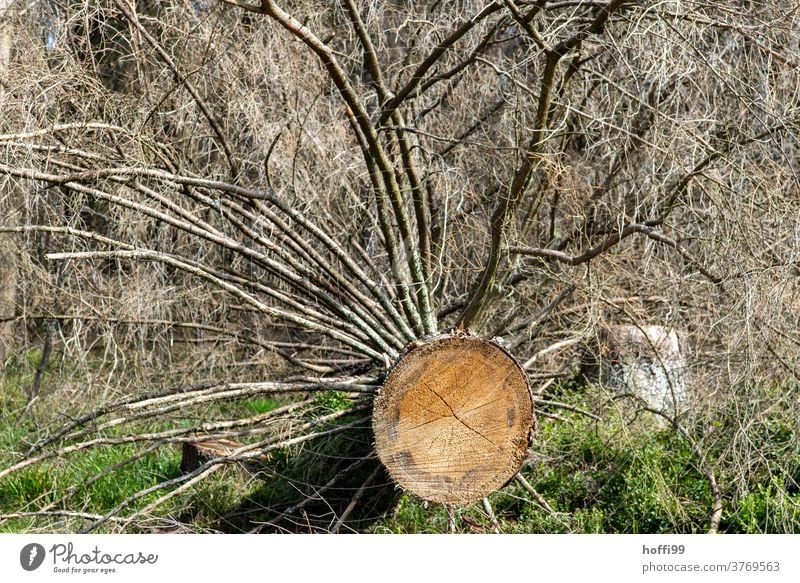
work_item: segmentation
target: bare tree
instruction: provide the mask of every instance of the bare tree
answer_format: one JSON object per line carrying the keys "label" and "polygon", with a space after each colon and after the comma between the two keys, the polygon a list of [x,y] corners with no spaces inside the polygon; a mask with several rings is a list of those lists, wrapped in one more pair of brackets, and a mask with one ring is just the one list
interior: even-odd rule
{"label": "bare tree", "polygon": [[[17,49],[2,80],[6,131],[0,138],[5,200],[19,187],[26,193],[24,226],[5,224],[24,252],[29,288],[46,281],[55,294],[30,293],[23,300],[26,319],[59,322],[59,334],[77,347],[98,336],[128,356],[132,345],[202,336],[255,355],[270,352],[287,363],[270,377],[205,384],[119,398],[42,436],[15,466],[0,471],[0,477],[58,455],[116,443],[166,444],[245,435],[251,442],[152,488],[163,495],[123,519],[138,520],[228,463],[370,424],[371,399],[396,361],[420,341],[463,333],[494,341],[524,364],[538,409],[545,413],[562,405],[546,395],[553,378],[572,375],[566,349],[594,335],[600,322],[659,323],[685,329],[698,349],[699,398],[749,399],[743,388],[765,379],[798,378],[798,193],[797,11],[791,2],[483,1],[413,3],[403,2],[164,2],[143,8],[122,0],[42,0],[31,10],[3,13]],[[144,433],[137,424],[191,407],[256,395],[343,391],[353,403],[343,410],[307,419],[315,400],[301,399],[269,414]],[[719,478],[702,440],[676,414],[669,419],[687,440],[716,496],[709,529],[719,526]],[[152,492],[145,490],[87,527],[96,528]],[[150,349],[134,357],[153,364],[165,351]]]}

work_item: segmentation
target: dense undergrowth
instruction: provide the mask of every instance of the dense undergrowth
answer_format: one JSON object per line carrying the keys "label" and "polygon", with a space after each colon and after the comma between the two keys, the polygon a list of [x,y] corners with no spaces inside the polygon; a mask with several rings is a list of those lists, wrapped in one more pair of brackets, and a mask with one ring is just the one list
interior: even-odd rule
{"label": "dense undergrowth", "polygon": [[[309,532],[326,531],[388,533],[487,532],[516,533],[693,533],[706,531],[713,500],[709,485],[688,442],[667,423],[612,399],[598,387],[571,384],[559,388],[561,401],[596,413],[602,422],[576,412],[560,412],[559,418],[540,416],[529,459],[521,473],[550,507],[546,510],[516,479],[489,499],[490,504],[453,508],[430,504],[398,492],[373,457],[357,463],[372,446],[368,426],[313,443],[282,449],[254,467],[227,466],[207,480],[160,505],[155,511],[127,520],[160,496],[157,490],[126,505],[125,510],[96,528],[95,532]],[[0,532],[75,532],[122,504],[133,495],[181,473],[180,445],[125,444],[97,447],[49,460],[0,479]],[[720,531],[729,533],[800,532],[800,453],[795,446],[798,420],[790,405],[800,392],[795,385],[763,390],[783,392],[783,398],[745,427],[730,423],[737,412],[726,410],[724,404],[713,407],[689,431],[702,439],[723,491],[724,505]],[[0,389],[0,467],[9,467],[52,423],[64,422],[50,413],[63,398],[63,388],[85,381],[69,363],[55,358],[48,367],[41,397],[26,409],[25,388],[32,382],[39,356],[34,351],[7,364]],[[262,413],[282,405],[281,400],[254,398],[181,413],[189,417]],[[319,398],[317,413],[345,408],[348,401],[334,391]],[[141,427],[142,431],[163,430],[190,422],[178,415],[159,423]],[[92,407],[90,390],[84,403],[76,398],[71,414]],[[342,478],[316,498],[312,495],[338,474]],[[753,458],[741,455],[747,447],[762,454]],[[310,494],[310,499],[297,508],[297,502]]]}
{"label": "dense undergrowth", "polygon": [[[797,91],[800,15],[795,2],[628,2],[477,2],[245,2],[124,2],[120,0],[34,0],[0,5],[0,154],[0,343],[21,352],[35,345],[54,348],[15,355],[0,372],[0,531],[249,532],[798,532],[800,313],[797,161],[800,157],[800,102]],[[410,343],[453,326],[503,340],[542,390],[537,430],[523,475],[483,504],[449,510],[402,495],[390,482],[373,455],[369,403],[386,369]],[[569,375],[571,351],[617,325],[674,329],[695,389],[689,410],[671,422]],[[196,481],[182,467],[182,444],[207,434],[204,424],[226,425],[245,445],[276,438],[266,458],[209,467]],[[37,463],[5,472],[50,436]],[[124,400],[146,400],[130,413]]]}

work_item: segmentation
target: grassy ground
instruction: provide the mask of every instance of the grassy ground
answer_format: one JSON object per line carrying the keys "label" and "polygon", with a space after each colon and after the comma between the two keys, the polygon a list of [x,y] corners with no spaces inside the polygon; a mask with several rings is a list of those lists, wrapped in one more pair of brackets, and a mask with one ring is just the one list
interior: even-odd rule
{"label": "grassy ground", "polygon": [[[309,531],[330,529],[367,477],[375,473],[341,531],[384,533],[494,532],[513,533],[689,533],[706,531],[713,500],[708,481],[698,469],[698,461],[686,440],[670,427],[611,404],[595,388],[571,386],[558,396],[562,401],[600,413],[602,423],[577,413],[559,411],[560,419],[541,417],[532,452],[522,474],[551,508],[546,511],[517,480],[489,498],[494,518],[481,503],[453,510],[399,493],[372,459],[345,475],[324,497],[280,522],[278,530]],[[111,520],[100,531],[150,532],[160,530],[202,532],[247,532],[269,520],[369,452],[372,440],[367,427],[307,446],[281,450],[256,471],[231,466],[158,508],[155,516],[123,526]],[[727,426],[732,414],[723,407],[704,416],[703,424],[689,428],[702,442],[723,490],[725,504],[720,530],[733,533],[800,532],[800,452],[797,447],[798,420],[791,404],[800,392],[796,387],[781,387],[783,397],[747,425]],[[92,449],[44,462],[0,480],[0,514],[8,515],[60,508],[96,516],[106,514],[133,494],[180,474],[181,450],[169,445],[147,452],[145,446],[130,444]],[[61,382],[81,383],[68,366],[55,360],[50,366],[42,396],[24,415],[20,415],[38,360],[35,352],[8,365],[0,383],[0,469],[14,463],[28,444],[51,427]],[[76,532],[88,523],[84,516],[0,518],[0,532]],[[260,398],[231,403],[213,414],[230,416],[267,412],[281,404],[274,399]],[[321,398],[319,408],[331,410],[344,406],[340,396],[332,393]],[[145,506],[161,494],[155,491],[124,509],[122,517]],[[142,429],[155,430],[178,426],[185,421],[175,418]],[[97,478],[98,473],[139,455],[137,459]],[[742,448],[752,448],[753,456],[743,455]]]}

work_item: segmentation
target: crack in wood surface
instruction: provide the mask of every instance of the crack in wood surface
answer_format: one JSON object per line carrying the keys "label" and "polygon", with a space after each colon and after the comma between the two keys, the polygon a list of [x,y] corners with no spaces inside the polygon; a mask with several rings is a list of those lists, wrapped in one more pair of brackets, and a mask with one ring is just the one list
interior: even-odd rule
{"label": "crack in wood surface", "polygon": [[472,427],[467,423],[457,414],[446,400],[434,389],[426,383],[424,383],[425,388],[432,392],[435,396],[439,398],[449,410],[453,418],[457,420],[469,430],[475,433],[493,445],[497,446],[497,443],[487,437],[482,433]]}

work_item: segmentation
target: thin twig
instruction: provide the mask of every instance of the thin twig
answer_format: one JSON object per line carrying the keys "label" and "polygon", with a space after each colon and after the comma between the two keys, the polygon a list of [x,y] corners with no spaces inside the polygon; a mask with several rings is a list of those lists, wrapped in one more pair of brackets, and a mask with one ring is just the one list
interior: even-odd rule
{"label": "thin twig", "polygon": [[553,517],[557,517],[557,512],[553,509],[542,495],[538,493],[535,489],[521,473],[518,473],[515,477],[515,479],[534,499],[545,511],[549,515]]}
{"label": "thin twig", "polygon": [[338,533],[340,529],[344,524],[349,516],[365,493],[367,489],[383,470],[383,468],[379,463],[373,471],[362,484],[353,496],[349,503],[335,522],[331,528],[331,533]]}

